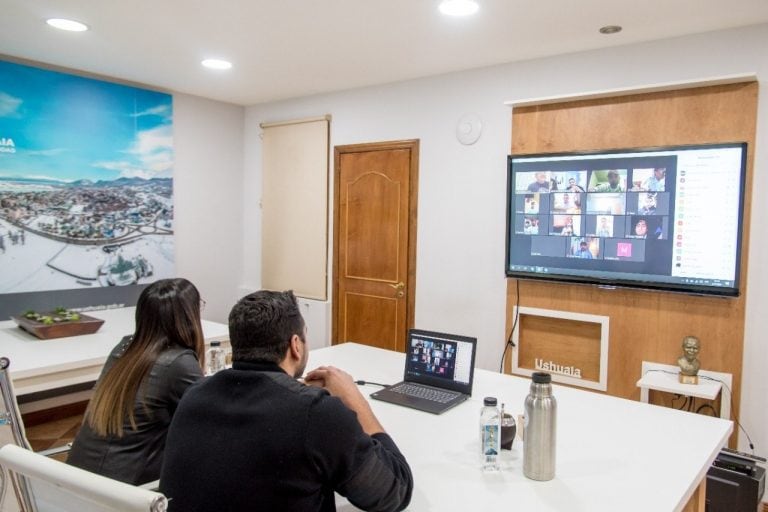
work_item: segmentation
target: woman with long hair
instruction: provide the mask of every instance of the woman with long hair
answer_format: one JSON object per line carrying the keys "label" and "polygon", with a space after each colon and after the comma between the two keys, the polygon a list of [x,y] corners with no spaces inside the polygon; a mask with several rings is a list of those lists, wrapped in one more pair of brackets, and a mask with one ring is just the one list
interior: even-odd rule
{"label": "woman with long hair", "polygon": [[122,339],[112,351],[99,378],[92,398],[86,410],[82,426],[74,441],[67,462],[92,472],[135,485],[159,479],[167,431],[177,405],[186,389],[203,376],[204,358],[204,342],[200,317],[201,303],[199,292],[191,282],[182,278],[159,280],[144,289],[137,302],[135,333]]}

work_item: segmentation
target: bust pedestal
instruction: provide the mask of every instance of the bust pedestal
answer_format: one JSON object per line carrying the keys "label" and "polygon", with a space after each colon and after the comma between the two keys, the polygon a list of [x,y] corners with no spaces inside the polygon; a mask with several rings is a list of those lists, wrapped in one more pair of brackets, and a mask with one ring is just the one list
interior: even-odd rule
{"label": "bust pedestal", "polygon": [[[730,419],[731,405],[732,374],[711,371],[700,369],[697,374],[699,380],[698,385],[685,385],[680,382],[678,366],[643,361],[641,368],[641,378],[637,381],[637,385],[640,389],[640,400],[645,403],[649,403],[650,394],[651,390],[694,397],[714,401],[720,395],[720,417],[724,419]],[[721,393],[724,386],[728,392]]]}
{"label": "bust pedestal", "polygon": [[687,375],[679,374],[678,379],[681,384],[689,384],[696,385],[700,382],[697,375]]}

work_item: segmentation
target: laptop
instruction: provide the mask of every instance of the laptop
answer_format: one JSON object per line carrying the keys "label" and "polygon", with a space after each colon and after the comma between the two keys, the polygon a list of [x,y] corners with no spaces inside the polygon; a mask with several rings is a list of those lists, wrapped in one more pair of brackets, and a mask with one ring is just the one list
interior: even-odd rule
{"label": "laptop", "polygon": [[371,393],[372,398],[436,414],[440,414],[466,400],[470,397],[472,390],[477,339],[469,337],[421,330],[411,329],[408,334],[404,375],[404,380],[387,388]]}

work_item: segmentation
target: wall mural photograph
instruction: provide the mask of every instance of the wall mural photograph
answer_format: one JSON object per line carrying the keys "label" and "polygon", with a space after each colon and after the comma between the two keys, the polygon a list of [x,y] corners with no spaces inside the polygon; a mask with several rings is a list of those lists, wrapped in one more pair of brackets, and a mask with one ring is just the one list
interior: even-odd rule
{"label": "wall mural photograph", "polygon": [[174,241],[172,95],[6,62],[0,61],[0,294],[122,286],[148,283],[174,274]]}

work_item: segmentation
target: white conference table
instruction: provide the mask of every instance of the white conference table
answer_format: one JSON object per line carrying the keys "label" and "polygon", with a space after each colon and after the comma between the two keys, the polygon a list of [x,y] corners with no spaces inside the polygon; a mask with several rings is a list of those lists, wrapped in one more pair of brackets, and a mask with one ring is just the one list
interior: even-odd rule
{"label": "white conference table", "polygon": [[[496,396],[513,415],[521,414],[530,383],[528,379],[476,369],[472,399],[438,416],[370,399],[373,410],[408,460],[414,474],[415,488],[409,510],[420,512],[499,510],[589,512],[611,511],[666,512],[683,510],[703,480],[712,461],[727,441],[733,427],[730,421],[556,385],[552,387],[558,403],[556,478],[548,482],[535,482],[522,475],[522,446],[519,439],[515,440],[512,451],[502,451],[502,472],[485,474],[478,468],[479,414],[484,396]],[[323,365],[333,365],[350,372],[355,379],[391,384],[402,381],[404,354],[351,343],[311,351],[307,370]],[[340,497],[336,506],[340,512],[358,510]],[[361,388],[366,396],[380,387],[367,385]]]}
{"label": "white conference table", "polygon": [[[45,340],[41,340],[21,329],[12,320],[0,322],[0,355],[10,358],[10,373],[16,395],[20,396],[90,382],[96,381],[110,352],[123,336],[133,333],[135,326],[135,307],[87,312],[88,315],[105,320],[98,332],[91,334]],[[207,321],[202,321],[205,340],[228,339],[228,325]]]}

